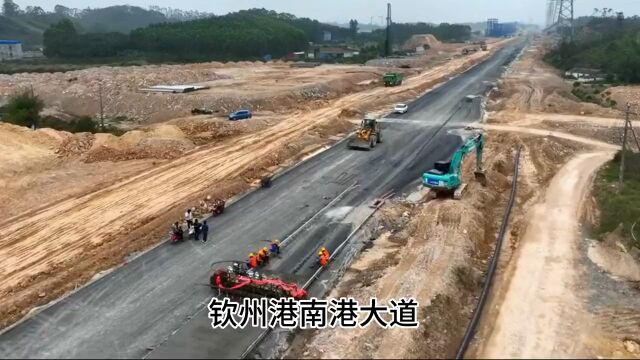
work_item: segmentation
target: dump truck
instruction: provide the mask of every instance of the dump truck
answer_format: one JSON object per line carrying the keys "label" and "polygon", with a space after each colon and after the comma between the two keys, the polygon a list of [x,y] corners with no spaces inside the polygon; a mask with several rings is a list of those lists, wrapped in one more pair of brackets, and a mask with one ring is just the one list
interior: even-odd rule
{"label": "dump truck", "polygon": [[403,76],[403,74],[399,73],[391,72],[387,72],[389,73],[384,74],[383,79],[385,86],[397,86],[402,84]]}
{"label": "dump truck", "polygon": [[488,49],[486,41],[482,41],[481,40],[480,45],[482,51],[487,51]]}
{"label": "dump truck", "polygon": [[355,136],[349,140],[347,144],[350,149],[362,149],[369,150],[374,148],[377,144],[382,142],[382,135],[379,122],[374,118],[367,115],[366,114],[360,125],[360,128],[356,132]]}

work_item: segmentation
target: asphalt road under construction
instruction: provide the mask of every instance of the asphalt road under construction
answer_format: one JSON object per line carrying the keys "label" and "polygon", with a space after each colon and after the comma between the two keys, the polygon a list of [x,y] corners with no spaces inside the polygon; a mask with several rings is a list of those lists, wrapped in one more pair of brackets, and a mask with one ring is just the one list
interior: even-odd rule
{"label": "asphalt road under construction", "polygon": [[421,174],[432,167],[434,162],[450,157],[463,140],[455,130],[481,118],[481,98],[468,101],[467,95],[481,95],[499,78],[505,67],[524,46],[524,42],[510,44],[479,64],[409,104],[409,112],[402,115],[390,115],[383,120],[383,142],[371,151],[350,150],[341,142],[275,179],[271,187],[253,192],[228,207],[223,216],[210,219],[209,243],[189,241],[179,244],[163,244],[46,308],[0,335],[0,358],[168,358],[239,357],[261,332],[260,328],[212,330],[205,308],[213,293],[208,286],[211,262],[233,259],[244,260],[249,253],[269,244],[263,239],[288,238],[281,257],[273,260],[267,270],[304,283],[314,272],[315,255],[320,245],[332,252],[371,211],[367,204],[391,190],[399,193],[419,184]]}

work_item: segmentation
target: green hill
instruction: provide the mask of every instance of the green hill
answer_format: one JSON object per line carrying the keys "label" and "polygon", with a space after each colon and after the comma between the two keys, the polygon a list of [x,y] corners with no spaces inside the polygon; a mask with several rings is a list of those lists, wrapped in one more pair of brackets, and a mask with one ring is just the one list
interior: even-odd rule
{"label": "green hill", "polygon": [[42,36],[44,32],[49,26],[58,22],[65,17],[54,14],[49,14],[47,15],[34,17],[22,15],[11,17],[0,15],[0,39],[20,40],[24,43],[26,48],[31,48],[40,47],[42,44]]}
{"label": "green hill", "polygon": [[26,48],[32,48],[41,47],[43,43],[43,33],[48,27],[65,19],[71,20],[79,33],[98,33],[117,32],[126,34],[135,29],[157,23],[161,23],[169,21],[165,15],[157,11],[146,10],[136,6],[112,6],[107,8],[78,10],[69,9],[65,8],[64,12],[33,12],[20,11],[12,16],[0,15],[0,39],[22,40]]}
{"label": "green hill", "polygon": [[156,11],[146,10],[139,7],[123,5],[124,6],[113,6],[104,8],[83,10],[79,15],[76,22],[84,32],[92,33],[93,32],[115,32],[128,33],[133,30],[153,24],[167,22],[168,20],[164,14]]}
{"label": "green hill", "polygon": [[306,49],[310,41],[318,42],[322,40],[324,31],[331,31],[333,40],[345,40],[352,36],[349,30],[306,18],[298,18],[293,15],[260,9],[251,9],[223,15],[182,22],[164,22],[133,30],[129,35],[114,33],[82,33],[72,21],[61,22],[49,28],[44,34],[45,54],[51,57],[71,59],[105,57],[118,57],[151,59],[155,61],[170,60],[211,60],[257,59],[265,55],[279,57],[293,51]]}

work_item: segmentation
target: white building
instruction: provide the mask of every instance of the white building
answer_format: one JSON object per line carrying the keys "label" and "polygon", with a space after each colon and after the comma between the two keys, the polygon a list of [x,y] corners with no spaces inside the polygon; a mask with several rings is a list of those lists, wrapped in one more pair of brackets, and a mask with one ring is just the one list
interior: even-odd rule
{"label": "white building", "polygon": [[20,41],[14,40],[0,40],[0,61],[19,59],[23,57],[22,44]]}

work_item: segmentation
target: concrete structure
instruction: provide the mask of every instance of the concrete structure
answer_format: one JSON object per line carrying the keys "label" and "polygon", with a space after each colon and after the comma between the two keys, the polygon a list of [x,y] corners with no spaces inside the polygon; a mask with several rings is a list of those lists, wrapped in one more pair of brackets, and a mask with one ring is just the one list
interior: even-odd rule
{"label": "concrete structure", "polygon": [[0,40],[0,61],[12,60],[16,59],[20,59],[23,57],[22,44],[20,41],[14,40]]}
{"label": "concrete structure", "polygon": [[582,68],[573,68],[565,72],[565,78],[575,80],[581,82],[601,81],[605,80],[606,76],[602,71],[598,69]]}
{"label": "concrete structure", "polygon": [[0,40],[0,60],[4,60],[19,59],[23,57],[22,44],[20,41],[14,40]]}
{"label": "concrete structure", "polygon": [[487,20],[487,24],[485,32],[485,36],[490,37],[505,37],[514,35],[518,29],[518,22],[508,23],[500,23],[497,19],[493,18]]}
{"label": "concrete structure", "polygon": [[359,55],[359,50],[354,49],[346,47],[338,46],[333,47],[319,47],[314,49],[313,53],[313,57],[309,57],[311,58],[321,60],[339,59],[346,58],[350,58],[354,56]]}

